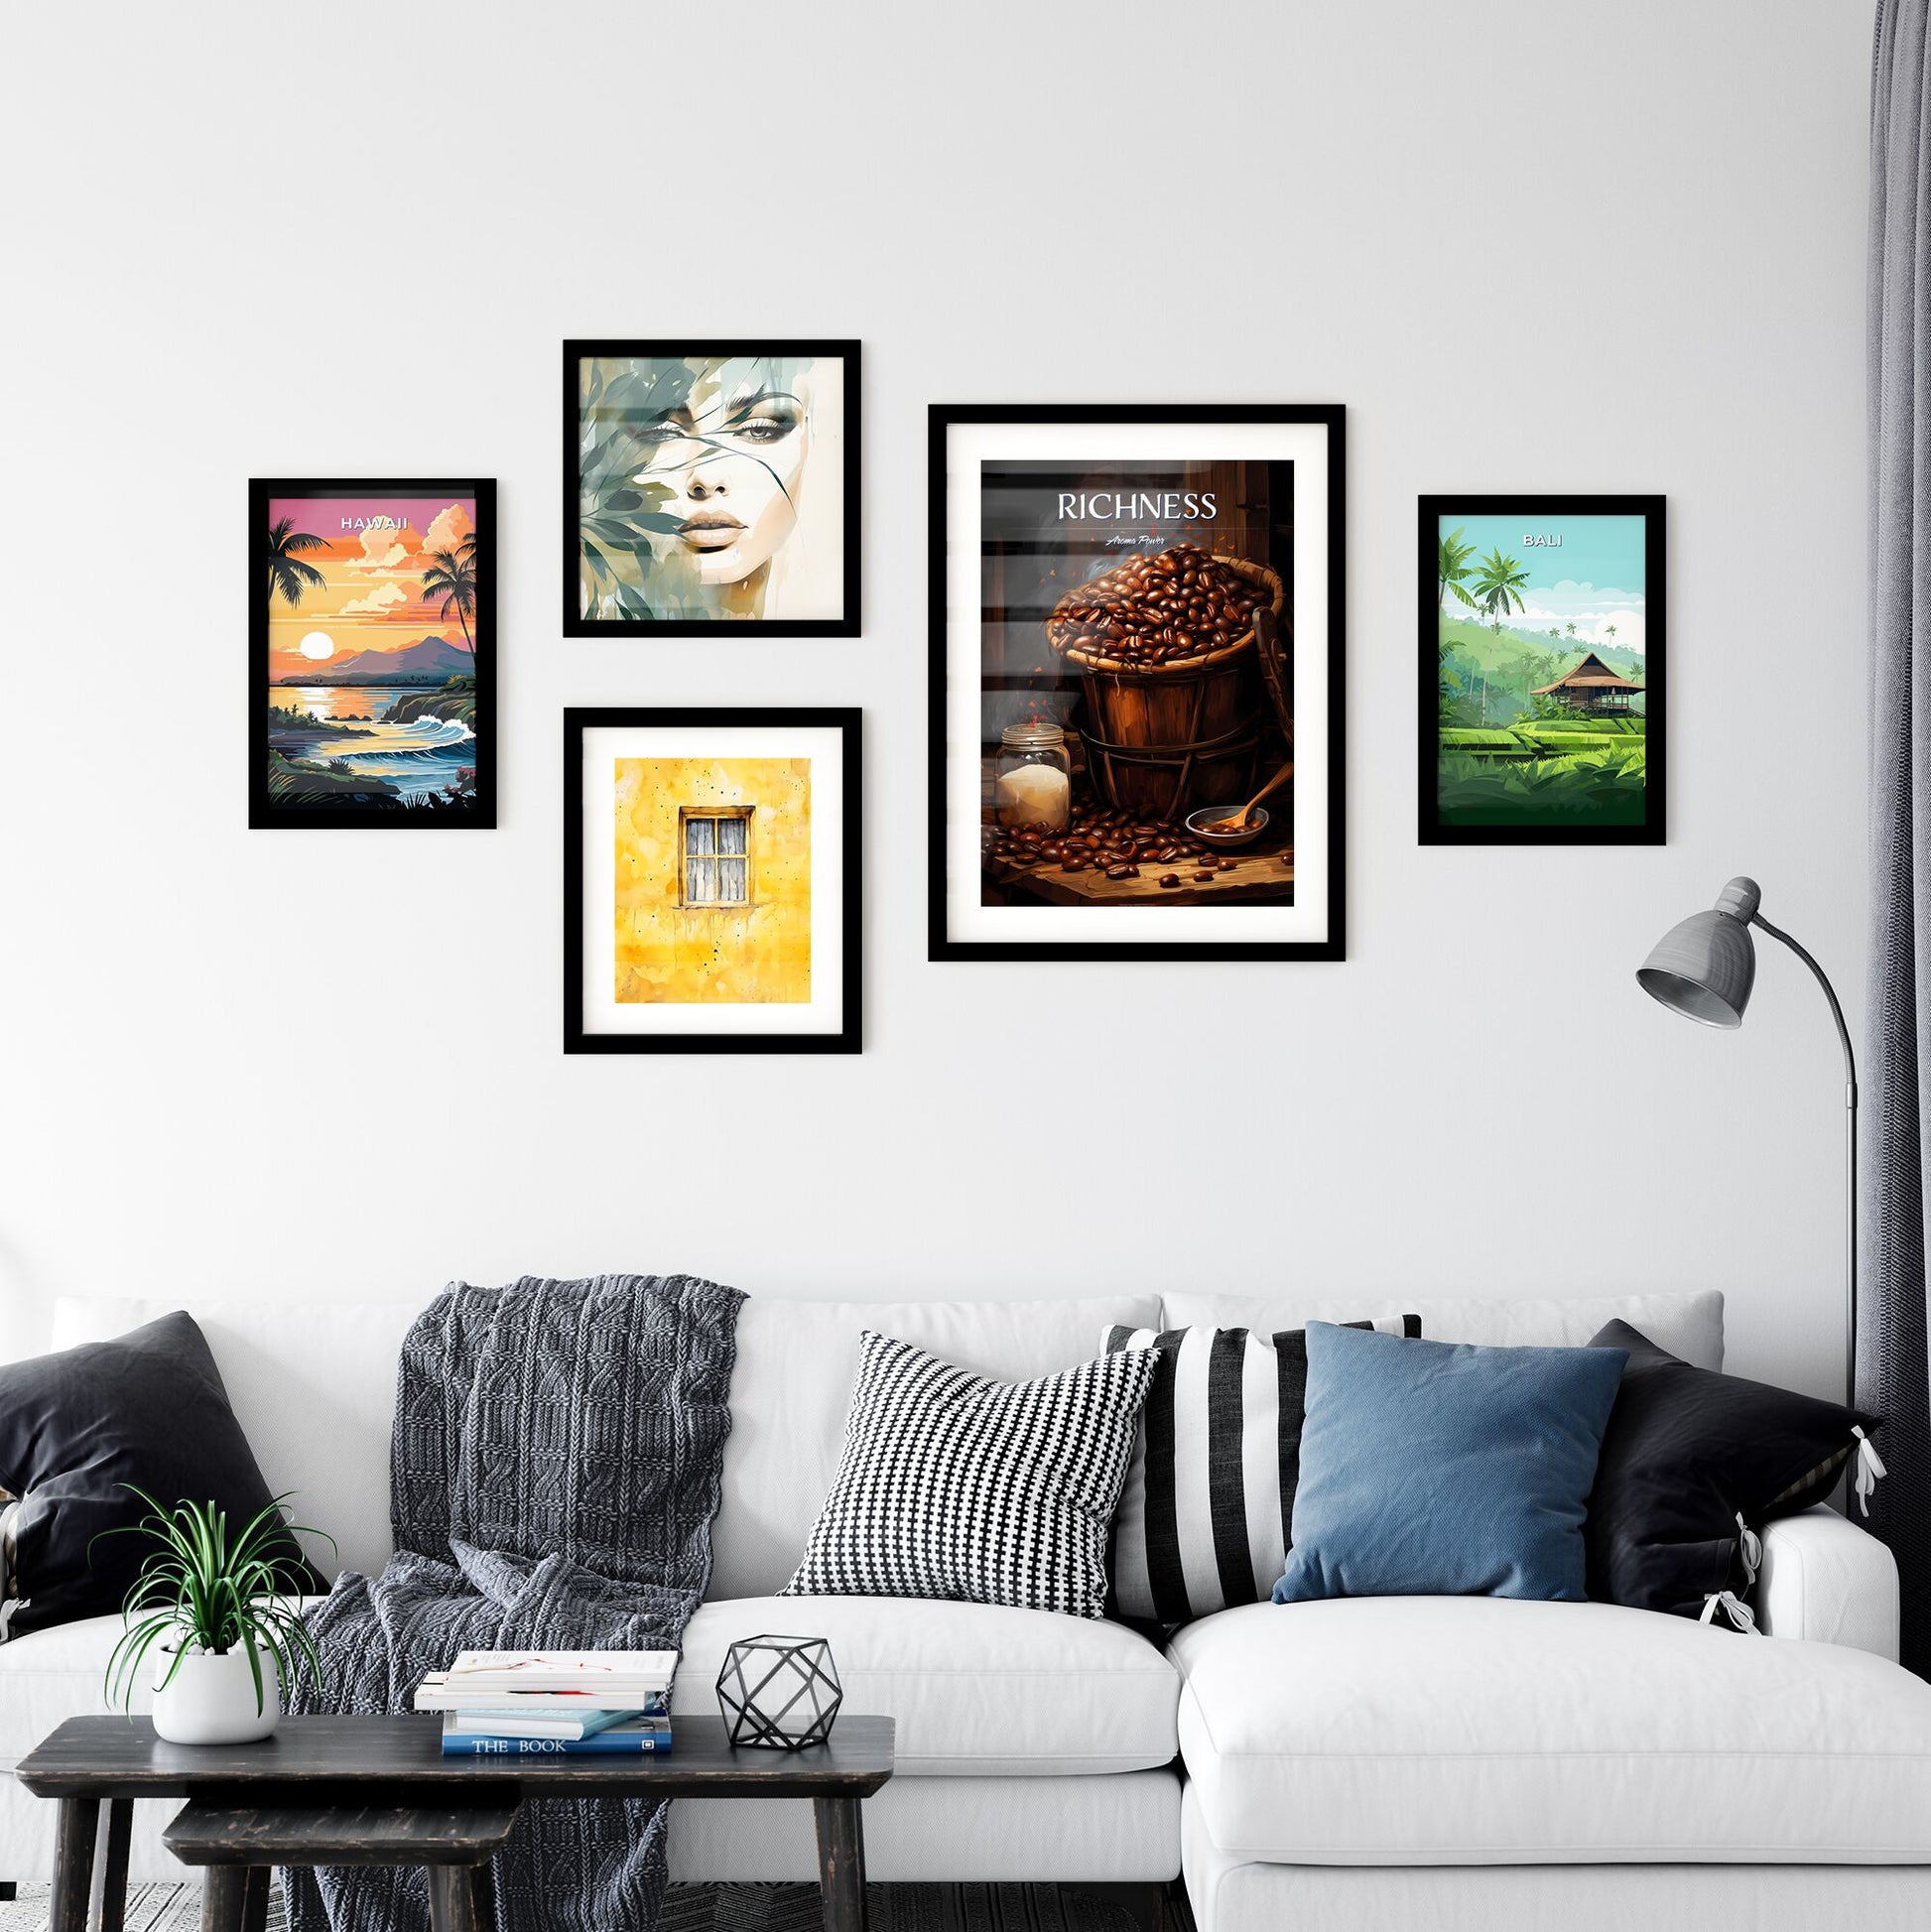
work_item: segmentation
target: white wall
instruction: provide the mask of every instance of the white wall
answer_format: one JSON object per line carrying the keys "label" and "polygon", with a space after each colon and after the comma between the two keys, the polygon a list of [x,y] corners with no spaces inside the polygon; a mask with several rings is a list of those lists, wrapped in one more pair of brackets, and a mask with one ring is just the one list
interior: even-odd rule
{"label": "white wall", "polygon": [[[1803,0],[1468,0],[1462,5],[633,7],[597,5],[338,8],[46,6],[10,15],[0,396],[6,746],[0,784],[0,1343],[36,1344],[61,1292],[398,1296],[452,1275],[691,1268],[760,1293],[987,1294],[1282,1281],[1535,1293],[1718,1283],[1730,1293],[1733,1366],[1830,1390],[1839,1350],[1840,1081],[1824,1006],[1791,961],[1765,958],[1747,1028],[1720,1036],[1669,1019],[1630,977],[1655,934],[1745,868],[1863,1007],[1863,270],[1868,9]],[[925,406],[931,400],[1339,399],[1350,405],[1350,962],[1336,966],[931,966],[925,962]],[[866,1050],[861,1058],[565,1058],[560,1049],[560,712],[567,704],[863,703],[867,716]],[[685,332],[864,338],[867,635],[857,642],[582,643],[557,634],[560,338]],[[1670,497],[1671,844],[1659,851],[1419,850],[1414,835],[1413,499],[1439,489],[1660,490]],[[478,472],[501,479],[502,817],[493,835],[245,830],[247,477]],[[1151,272],[1070,285],[1066,250],[1110,235]],[[1226,248],[1252,291],[1229,303],[1189,294],[1189,260]],[[762,1197],[690,1145],[756,1150]]]}

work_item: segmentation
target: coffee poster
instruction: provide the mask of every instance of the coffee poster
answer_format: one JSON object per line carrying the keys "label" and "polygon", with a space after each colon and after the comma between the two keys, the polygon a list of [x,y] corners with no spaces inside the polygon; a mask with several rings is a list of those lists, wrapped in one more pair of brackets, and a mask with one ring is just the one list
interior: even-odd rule
{"label": "coffee poster", "polygon": [[945,471],[943,683],[945,895],[935,914],[934,950],[990,945],[1065,955],[1072,948],[1124,957],[1291,947],[1285,957],[1338,957],[1339,944],[1337,589],[1339,425],[1208,420],[1107,437],[1098,424],[993,437],[969,421],[937,424]]}

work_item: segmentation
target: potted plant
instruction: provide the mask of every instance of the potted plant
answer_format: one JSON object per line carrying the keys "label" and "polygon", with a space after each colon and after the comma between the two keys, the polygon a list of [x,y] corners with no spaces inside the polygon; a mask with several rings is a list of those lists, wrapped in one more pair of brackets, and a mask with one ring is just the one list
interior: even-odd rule
{"label": "potted plant", "polygon": [[152,1513],[122,1533],[142,1534],[154,1543],[124,1604],[124,1631],[108,1661],[105,1686],[108,1702],[128,1710],[144,1663],[153,1657],[154,1723],[158,1738],[185,1744],[242,1743],[269,1737],[281,1715],[281,1689],[305,1663],[321,1682],[321,1661],[295,1604],[307,1582],[285,1552],[288,1533],[321,1534],[287,1522],[279,1495],[229,1540],[226,1511],[184,1500],[170,1510],[145,1491],[130,1485]]}

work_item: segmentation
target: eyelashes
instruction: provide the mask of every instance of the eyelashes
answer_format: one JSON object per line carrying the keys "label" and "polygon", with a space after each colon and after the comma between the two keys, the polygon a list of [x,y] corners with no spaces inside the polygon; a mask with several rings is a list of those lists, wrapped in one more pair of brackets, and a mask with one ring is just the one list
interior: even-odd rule
{"label": "eyelashes", "polygon": [[658,419],[634,431],[637,443],[655,450],[679,442],[739,444],[760,447],[774,445],[787,439],[801,427],[802,417],[791,410],[767,405],[714,431],[704,433],[671,419]]}

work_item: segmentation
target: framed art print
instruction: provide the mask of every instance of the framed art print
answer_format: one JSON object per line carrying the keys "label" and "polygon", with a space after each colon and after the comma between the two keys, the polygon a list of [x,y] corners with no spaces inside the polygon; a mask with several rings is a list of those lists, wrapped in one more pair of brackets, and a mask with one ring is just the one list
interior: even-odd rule
{"label": "framed art print", "polygon": [[493,828],[496,808],[494,682],[494,482],[479,480],[256,480],[249,483],[250,544],[260,576],[251,602],[250,827],[254,829],[348,827]]}
{"label": "framed art print", "polygon": [[856,708],[593,709],[565,712],[565,1051],[570,1052],[849,1052],[860,1051],[861,726]]}
{"label": "framed art print", "polygon": [[1423,844],[1660,844],[1666,842],[1666,733],[1665,498],[1659,495],[1423,495],[1418,502],[1419,838]]}
{"label": "framed art print", "polygon": [[1345,957],[1344,711],[1345,412],[1340,405],[933,406],[930,415],[930,957],[939,960],[1340,960]]}
{"label": "framed art print", "polygon": [[564,343],[564,629],[566,636],[719,636],[731,628],[800,637],[856,637],[860,629],[859,343],[853,339],[781,342],[572,340]]}

